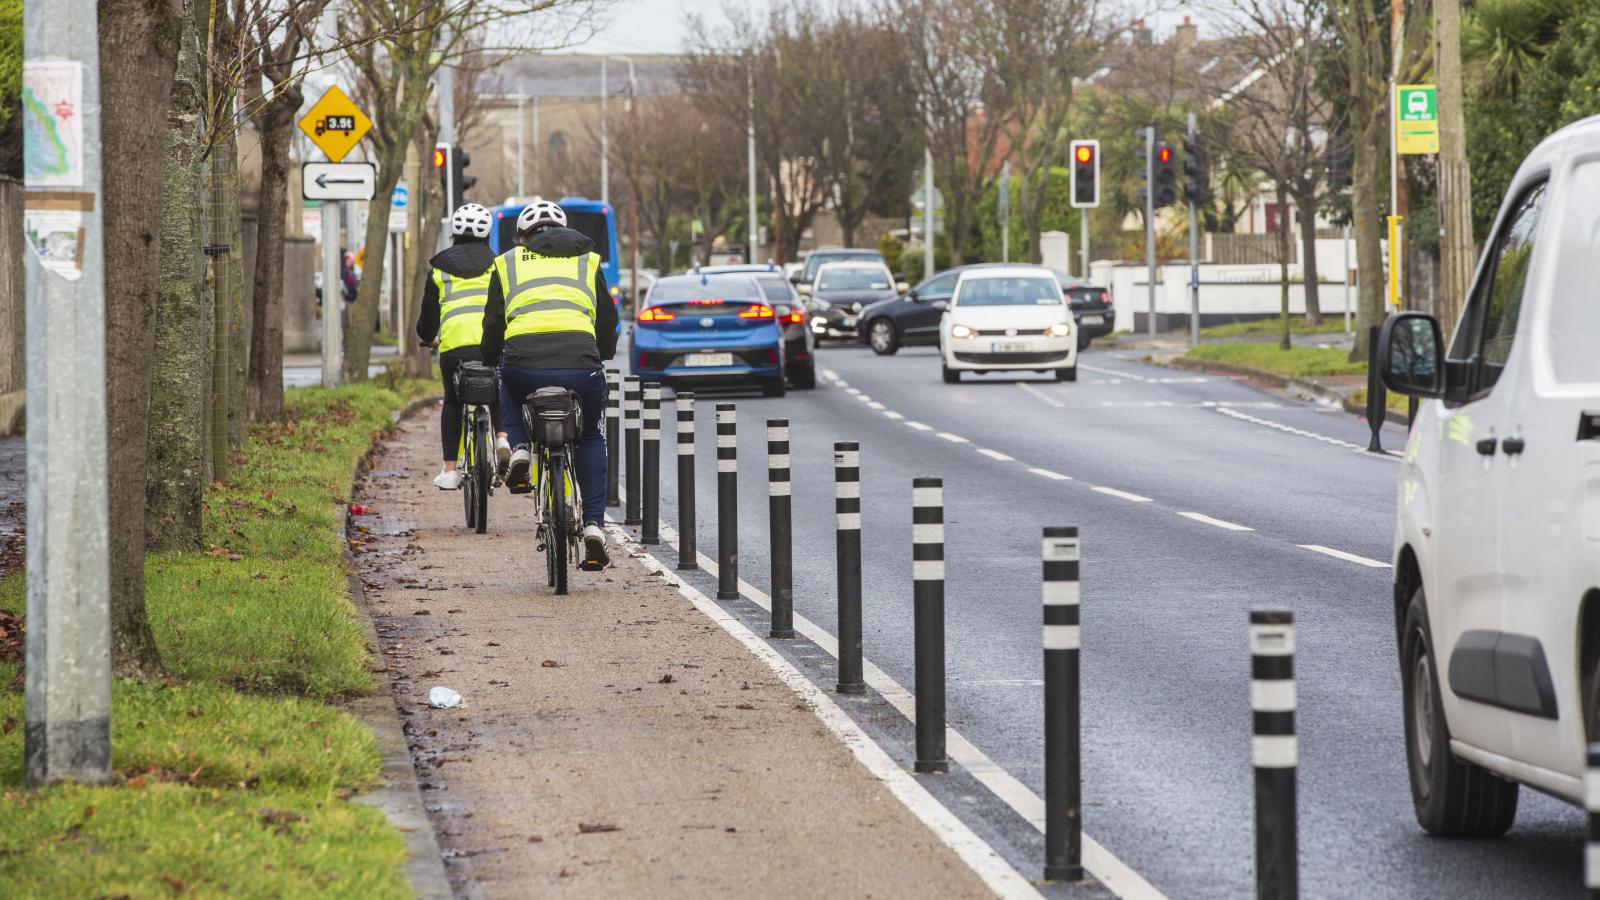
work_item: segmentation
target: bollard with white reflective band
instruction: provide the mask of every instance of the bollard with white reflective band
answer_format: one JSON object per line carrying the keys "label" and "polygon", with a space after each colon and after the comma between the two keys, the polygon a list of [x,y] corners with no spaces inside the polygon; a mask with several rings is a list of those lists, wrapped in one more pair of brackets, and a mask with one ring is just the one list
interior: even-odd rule
{"label": "bollard with white reflective band", "polygon": [[607,505],[614,507],[620,504],[619,481],[620,477],[622,433],[622,377],[620,371],[613,369],[606,369],[607,400],[605,430],[608,457],[607,498]]}
{"label": "bollard with white reflective band", "polygon": [[693,392],[677,391],[675,395],[677,422],[677,482],[679,570],[698,569],[696,531],[695,442],[695,423],[694,396]]}
{"label": "bollard with white reflective band", "polygon": [[659,543],[660,453],[661,384],[653,382],[643,385],[642,431],[642,508],[641,545],[655,545]]}
{"label": "bollard with white reflective band", "polygon": [[913,480],[913,579],[915,676],[916,746],[915,772],[934,773],[948,771],[945,737],[946,711],[944,603],[945,597],[945,552],[942,478],[920,477]]}
{"label": "bollard with white reflective band", "polygon": [[1297,747],[1295,732],[1294,629],[1291,610],[1269,609],[1250,612],[1251,684],[1251,705],[1253,721],[1253,757],[1256,813],[1255,817],[1257,897],[1263,900],[1285,900],[1298,897],[1296,787]]}
{"label": "bollard with white reflective band", "polygon": [[834,459],[836,482],[836,549],[838,612],[838,673],[837,692],[845,694],[865,694],[862,636],[860,455],[858,442],[834,442]]}
{"label": "bollard with white reflective band", "polygon": [[1044,527],[1042,580],[1045,714],[1045,855],[1044,878],[1048,881],[1078,881],[1083,879],[1081,852],[1082,820],[1081,786],[1080,623],[1080,541],[1077,527]]}
{"label": "bollard with white reflective band", "polygon": [[732,403],[718,403],[716,407],[717,461],[718,551],[718,600],[738,600],[738,559],[737,450],[736,405]]}
{"label": "bollard with white reflective band", "polygon": [[627,376],[624,380],[625,481],[624,486],[625,524],[638,525],[641,521],[641,454],[640,431],[642,406],[640,379],[636,376]]}
{"label": "bollard with white reflective band", "polygon": [[767,424],[769,490],[770,575],[771,579],[770,638],[787,639],[796,637],[793,623],[792,511],[789,427],[788,419],[768,419]]}
{"label": "bollard with white reflective band", "polygon": [[1587,763],[1584,784],[1587,841],[1585,851],[1585,883],[1587,900],[1600,900],[1600,743],[1590,743],[1587,749]]}

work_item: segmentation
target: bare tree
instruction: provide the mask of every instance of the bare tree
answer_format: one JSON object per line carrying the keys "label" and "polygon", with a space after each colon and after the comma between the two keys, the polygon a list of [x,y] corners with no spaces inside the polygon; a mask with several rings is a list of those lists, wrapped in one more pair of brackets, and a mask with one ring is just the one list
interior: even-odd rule
{"label": "bare tree", "polygon": [[[1388,27],[1378,11],[1378,0],[1327,0],[1328,17],[1342,44],[1343,73],[1348,86],[1345,113],[1348,117],[1354,154],[1352,208],[1359,273],[1357,328],[1359,335],[1382,322],[1384,314],[1381,238],[1383,167],[1388,152],[1386,126],[1389,57],[1387,49]],[[1357,339],[1351,353],[1351,360],[1366,360],[1368,342]]]}

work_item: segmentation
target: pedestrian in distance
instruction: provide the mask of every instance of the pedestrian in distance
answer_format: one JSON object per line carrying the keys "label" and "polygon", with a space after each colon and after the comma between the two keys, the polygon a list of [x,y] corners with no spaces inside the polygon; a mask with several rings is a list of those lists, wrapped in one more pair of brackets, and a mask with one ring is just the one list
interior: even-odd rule
{"label": "pedestrian in distance", "polygon": [[517,216],[517,245],[495,259],[484,312],[481,357],[485,364],[500,366],[502,422],[513,448],[506,483],[512,493],[531,493],[532,447],[521,415],[522,399],[543,387],[563,387],[578,394],[585,427],[575,449],[575,467],[583,504],[584,569],[594,571],[609,564],[603,527],[606,501],[608,461],[603,421],[608,391],[602,363],[614,357],[619,332],[617,311],[600,268],[602,258],[591,239],[568,226],[565,213],[558,204],[537,198]]}
{"label": "pedestrian in distance", "polygon": [[[431,274],[424,291],[416,332],[420,343],[438,350],[444,397],[440,426],[443,455],[442,469],[433,482],[442,490],[458,490],[465,479],[458,462],[462,451],[463,404],[456,391],[456,374],[462,363],[480,360],[484,310],[495,257],[487,242],[493,222],[489,209],[471,202],[454,211],[450,225],[452,245],[430,258]],[[503,432],[496,440],[496,453],[500,466],[508,465],[512,450]],[[491,419],[496,432],[502,432],[500,404],[490,404]]]}

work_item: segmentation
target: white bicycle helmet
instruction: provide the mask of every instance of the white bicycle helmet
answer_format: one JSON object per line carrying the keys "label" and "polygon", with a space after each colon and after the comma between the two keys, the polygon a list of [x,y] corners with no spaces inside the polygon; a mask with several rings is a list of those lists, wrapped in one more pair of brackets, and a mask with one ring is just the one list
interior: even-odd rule
{"label": "white bicycle helmet", "polygon": [[468,203],[457,208],[451,218],[450,229],[452,236],[469,236],[485,240],[489,235],[492,227],[492,218],[488,209],[478,203]]}
{"label": "white bicycle helmet", "polygon": [[517,219],[517,232],[524,233],[541,227],[566,227],[568,223],[565,212],[554,202],[537,198],[522,210]]}

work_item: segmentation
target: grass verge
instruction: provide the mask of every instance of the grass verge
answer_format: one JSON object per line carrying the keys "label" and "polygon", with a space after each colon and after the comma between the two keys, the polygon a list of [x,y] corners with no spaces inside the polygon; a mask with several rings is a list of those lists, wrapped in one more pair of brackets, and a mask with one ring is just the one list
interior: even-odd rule
{"label": "grass verge", "polygon": [[[1202,338],[1221,339],[1244,337],[1267,337],[1281,334],[1281,320],[1277,318],[1226,323],[1202,328],[1200,334]],[[1318,326],[1308,326],[1303,315],[1290,317],[1291,332],[1295,334],[1338,334],[1344,331],[1342,316],[1326,316]]]}
{"label": "grass verge", "polygon": [[[206,895],[404,897],[404,844],[380,812],[348,802],[350,796],[377,783],[381,758],[371,733],[328,701],[374,690],[362,628],[346,592],[342,509],[356,463],[404,404],[432,388],[425,381],[289,391],[286,422],[256,426],[228,481],[208,488],[203,525],[206,552],[147,556],[147,602],[153,630],[170,677],[156,683],[119,679],[113,686],[113,784],[23,789],[23,696],[3,689],[15,677],[17,663],[0,663],[0,881],[39,897]],[[20,573],[0,585],[0,609],[25,607],[25,581]]]}
{"label": "grass verge", "polygon": [[1348,352],[1340,348],[1294,347],[1285,352],[1272,344],[1245,343],[1203,344],[1190,350],[1183,358],[1192,361],[1216,363],[1266,372],[1292,378],[1366,374],[1366,364],[1348,362]]}

